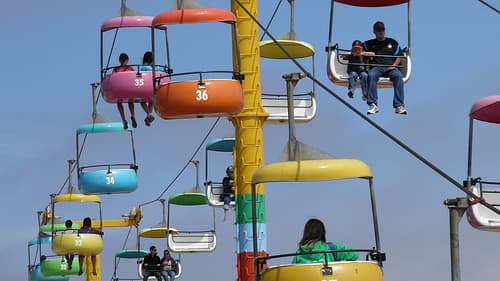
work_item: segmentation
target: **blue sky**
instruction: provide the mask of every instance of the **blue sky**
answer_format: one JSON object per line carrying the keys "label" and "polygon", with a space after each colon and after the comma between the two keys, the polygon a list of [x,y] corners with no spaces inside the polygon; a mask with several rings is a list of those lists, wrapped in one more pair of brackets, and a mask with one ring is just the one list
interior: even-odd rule
{"label": "blue sky", "polygon": [[[66,178],[67,167],[66,160],[75,158],[75,130],[88,122],[92,112],[90,83],[99,80],[99,29],[102,22],[116,15],[121,1],[44,1],[20,0],[0,3],[0,30],[3,37],[0,54],[4,108],[0,112],[3,128],[0,134],[0,174],[4,182],[3,212],[5,229],[0,242],[0,262],[5,265],[4,280],[20,280],[26,278],[26,244],[37,234],[36,213],[49,203],[49,194],[57,192]],[[392,90],[379,90],[379,114],[369,117],[460,182],[466,177],[468,113],[473,102],[485,96],[500,94],[500,66],[496,48],[500,43],[499,16],[478,1],[446,1],[413,1],[411,17],[413,73],[410,81],[405,87],[408,116],[394,115],[392,108]],[[464,196],[456,188],[361,119],[323,90],[317,89],[318,113],[314,121],[297,126],[297,139],[339,157],[361,159],[371,166],[375,179],[382,249],[388,254],[384,269],[386,280],[449,280],[449,249],[448,212],[442,200]],[[269,254],[295,251],[305,220],[314,216],[326,221],[329,239],[356,247],[367,247],[372,245],[367,193],[343,181],[331,183],[275,184],[266,187]],[[140,187],[136,192],[126,195],[102,196],[104,218],[114,219],[127,212],[134,206],[155,199],[172,180],[191,157],[215,119],[163,120],[157,118],[152,127],[141,126],[135,131]],[[347,47],[355,39],[370,40],[373,21],[385,21],[387,34],[406,46],[406,7],[396,7],[368,9],[349,7],[338,4],[336,10],[333,41]],[[173,70],[199,69],[198,65],[228,65],[229,32],[218,34],[191,26],[171,31]],[[464,218],[460,226],[462,280],[498,280],[499,234],[472,229]],[[218,249],[212,254],[182,255],[185,281],[218,275],[220,280],[234,280],[236,272],[235,227],[230,222],[222,223],[222,211],[217,211]],[[327,43],[329,1],[297,1],[295,27],[298,38],[315,46],[317,78],[343,98],[347,98],[346,89],[332,84],[326,76],[326,54],[323,50]],[[499,181],[497,148],[500,131],[497,125],[476,123],[473,176]],[[292,63],[261,60],[263,91],[286,91],[281,74],[299,71]],[[110,157],[128,157],[130,150],[125,138],[119,140],[113,136],[100,136],[89,142],[86,153],[88,159],[109,153]],[[112,63],[121,51],[129,53],[131,63],[138,63],[149,42],[148,32],[127,31],[119,36]],[[102,256],[103,280],[111,279],[114,253],[122,248],[128,229],[106,229],[105,234],[105,249]],[[289,134],[286,126],[264,125],[265,163],[277,161]],[[212,220],[205,207],[189,209],[180,208],[173,218],[180,227],[209,228]],[[148,1],[128,0],[128,6],[142,14],[155,15],[170,9],[171,1]],[[195,185],[195,170],[191,165],[166,194],[181,192]],[[288,6],[286,0],[270,30],[276,37],[288,31]],[[140,227],[147,227],[161,221],[161,204],[155,203],[144,207],[145,216]],[[215,155],[209,174],[218,179],[232,158],[226,155]],[[234,131],[227,119],[222,118],[209,139],[233,135]],[[262,21],[267,22],[277,1],[260,1],[259,13]],[[79,218],[96,212],[92,205],[68,209],[68,216]],[[119,121],[115,106],[100,101],[97,112]],[[229,1],[200,1],[207,6],[229,8]],[[152,244],[164,249],[165,241],[143,239],[140,243],[146,247]],[[367,107],[359,98],[359,91],[356,99],[348,101],[364,113]],[[301,81],[297,90],[307,89],[309,82]],[[140,106],[136,106],[138,120],[144,119]],[[203,149],[196,156],[204,167]],[[120,268],[123,272],[133,274],[126,268]],[[498,9],[499,1],[491,1]],[[125,247],[132,247],[134,238]]]}

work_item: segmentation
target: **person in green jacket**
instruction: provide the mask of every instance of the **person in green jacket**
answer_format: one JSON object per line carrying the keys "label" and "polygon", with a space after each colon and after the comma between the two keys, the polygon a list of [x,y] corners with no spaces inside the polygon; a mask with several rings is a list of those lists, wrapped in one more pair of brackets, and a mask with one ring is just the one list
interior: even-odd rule
{"label": "person in green jacket", "polygon": [[[317,252],[336,250],[351,250],[350,247],[336,243],[326,243],[326,229],[322,221],[312,218],[305,224],[303,236],[299,244],[299,249],[295,252],[301,255],[294,256],[291,264],[316,263],[320,263],[324,262],[325,253],[314,253]],[[354,252],[344,252],[328,253],[326,254],[328,262],[339,261],[352,261],[357,260],[359,256],[358,253],[353,251]]]}

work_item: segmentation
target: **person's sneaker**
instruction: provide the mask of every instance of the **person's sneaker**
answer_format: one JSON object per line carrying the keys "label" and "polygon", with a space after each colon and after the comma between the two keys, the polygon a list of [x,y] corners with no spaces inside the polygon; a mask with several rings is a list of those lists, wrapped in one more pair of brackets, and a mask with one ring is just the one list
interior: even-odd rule
{"label": "person's sneaker", "polygon": [[127,121],[123,121],[123,129],[126,130],[128,129],[128,122]]}
{"label": "person's sneaker", "polygon": [[348,97],[352,99],[353,97],[354,99],[354,89],[349,89],[348,92]]}
{"label": "person's sneaker", "polygon": [[144,120],[145,125],[147,126],[151,126],[151,124],[149,116],[147,116]]}
{"label": "person's sneaker", "polygon": [[369,108],[367,112],[368,115],[377,113],[379,110],[377,106],[378,105],[376,105],[373,103],[369,105]]}
{"label": "person's sneaker", "polygon": [[156,118],[152,115],[149,115],[147,118],[149,119],[149,123],[152,123],[155,119]]}
{"label": "person's sneaker", "polygon": [[407,111],[404,106],[399,106],[395,108],[395,113],[398,114],[402,114],[406,115],[407,113]]}
{"label": "person's sneaker", "polygon": [[136,120],[134,116],[131,116],[132,127],[135,128],[137,128],[137,124]]}

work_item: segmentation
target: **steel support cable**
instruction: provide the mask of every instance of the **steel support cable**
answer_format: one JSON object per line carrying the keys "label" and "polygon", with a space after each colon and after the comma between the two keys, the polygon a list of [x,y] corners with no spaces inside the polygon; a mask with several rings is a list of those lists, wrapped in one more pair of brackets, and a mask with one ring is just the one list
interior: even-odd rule
{"label": "steel support cable", "polygon": [[158,196],[156,199],[141,204],[138,206],[143,206],[148,205],[157,201],[163,196],[176,181],[179,178],[189,165],[197,154],[213,131],[218,123],[221,117],[218,117],[212,125],[211,127],[198,146],[195,150],[191,157],[188,160],[184,166],[174,178],[167,186]]}
{"label": "steel support cable", "polygon": [[[117,36],[118,34],[119,28],[116,28],[115,31],[114,37],[112,43],[112,44],[109,55],[108,56],[105,69],[108,69],[112,55],[116,41]],[[99,100],[101,93],[102,88],[99,88],[99,91],[96,100],[96,105]]]}
{"label": "steel support cable", "polygon": [[[321,82],[314,77],[294,58],[286,50],[269,32],[249,11],[241,2],[240,0],[234,0],[245,12],[274,42],[281,50],[299,69],[305,73],[308,78],[312,80],[328,93],[331,95],[365,121],[381,132],[383,134],[434,171],[472,198],[480,201],[482,198],[476,195],[472,192],[468,190],[461,184],[418,153],[403,142],[376,123],[347,102]],[[500,210],[485,202],[480,203],[495,213],[500,215]]]}
{"label": "steel support cable", "polygon": [[[76,165],[73,165],[71,171],[71,172],[66,178],[64,182],[61,186],[56,194],[59,195],[60,195],[62,191],[68,182],[71,176],[71,175],[74,171],[76,167]],[[83,140],[81,148],[78,154],[79,155],[81,155],[82,151],[83,151],[87,136],[87,133],[86,133]],[[79,160],[78,158],[77,161]],[[93,121],[95,121],[94,119]]]}
{"label": "steel support cable", "polygon": [[[269,21],[268,24],[267,24],[265,29],[268,30],[275,16],[276,15],[279,8],[282,2],[282,0],[279,0],[278,4],[277,4]],[[265,32],[261,37],[259,41],[262,41],[265,35]]]}
{"label": "steel support cable", "polygon": [[[126,246],[131,232],[132,226],[130,226],[126,237],[122,247],[122,250],[124,250]],[[111,278],[110,281],[114,280],[115,275],[116,277],[116,273],[117,267],[118,267],[121,260],[121,258],[118,258],[116,264],[115,262],[114,274]],[[140,250],[139,248],[138,250]]]}
{"label": "steel support cable", "polygon": [[480,2],[497,13],[500,13],[500,10],[497,9],[492,5],[483,0],[477,0]]}
{"label": "steel support cable", "polygon": [[[109,65],[112,55],[116,41],[118,32],[118,27],[115,31],[114,37],[112,43],[112,44],[105,68],[108,69]],[[57,193],[57,195],[61,194],[62,191],[69,180],[70,175],[68,175],[68,176],[60,188]],[[79,155],[80,155],[84,148],[86,142],[87,134],[87,132],[84,137]],[[98,103],[99,99],[100,96],[102,92],[102,88],[100,86],[99,91],[96,100],[96,104]],[[96,116],[93,116],[92,120],[92,124],[95,124]],[[73,166],[71,172],[73,172],[76,166]],[[135,148],[133,144],[133,148],[135,151]]]}

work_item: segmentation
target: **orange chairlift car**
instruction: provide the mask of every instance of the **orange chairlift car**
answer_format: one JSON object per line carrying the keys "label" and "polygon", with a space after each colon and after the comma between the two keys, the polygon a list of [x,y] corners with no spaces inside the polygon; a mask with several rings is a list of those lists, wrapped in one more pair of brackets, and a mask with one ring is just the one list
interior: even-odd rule
{"label": "orange chairlift car", "polygon": [[[241,83],[243,76],[240,71],[241,65],[239,58],[239,48],[236,40],[234,41],[238,59],[236,70],[221,70],[197,71],[182,73],[171,73],[155,78],[155,109],[157,114],[164,119],[229,116],[236,114],[243,109],[243,91]],[[229,24],[233,33],[233,38],[237,38],[235,25],[236,21],[234,14],[224,9],[214,8],[200,8],[198,9],[184,9],[165,12],[158,15],[153,19],[152,40],[154,49],[154,28],[179,24],[217,22]],[[231,79],[214,79],[206,77],[231,73]],[[197,76],[197,80],[179,80],[184,76]],[[176,79],[164,84],[164,79]],[[201,52],[208,48],[201,48]],[[201,61],[197,65],[204,65]],[[170,60],[167,65],[170,67]]]}

